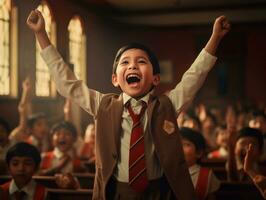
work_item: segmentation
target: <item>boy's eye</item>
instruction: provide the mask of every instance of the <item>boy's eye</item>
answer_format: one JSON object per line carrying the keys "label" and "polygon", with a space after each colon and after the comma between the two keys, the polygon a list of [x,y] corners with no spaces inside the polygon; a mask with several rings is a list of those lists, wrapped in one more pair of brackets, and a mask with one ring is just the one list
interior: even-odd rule
{"label": "boy's eye", "polygon": [[137,62],[144,64],[147,63],[146,60],[142,59]]}
{"label": "boy's eye", "polygon": [[130,63],[126,60],[123,61],[119,64],[124,65]]}

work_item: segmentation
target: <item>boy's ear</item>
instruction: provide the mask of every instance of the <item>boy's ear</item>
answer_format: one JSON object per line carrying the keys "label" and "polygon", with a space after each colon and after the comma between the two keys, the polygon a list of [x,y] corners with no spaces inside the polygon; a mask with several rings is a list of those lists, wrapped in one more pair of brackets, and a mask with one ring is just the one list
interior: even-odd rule
{"label": "boy's ear", "polygon": [[117,79],[117,75],[116,74],[112,74],[112,83],[115,87],[119,87],[119,85]]}
{"label": "boy's ear", "polygon": [[153,85],[156,86],[160,83],[160,75],[158,74],[154,75],[153,76]]}

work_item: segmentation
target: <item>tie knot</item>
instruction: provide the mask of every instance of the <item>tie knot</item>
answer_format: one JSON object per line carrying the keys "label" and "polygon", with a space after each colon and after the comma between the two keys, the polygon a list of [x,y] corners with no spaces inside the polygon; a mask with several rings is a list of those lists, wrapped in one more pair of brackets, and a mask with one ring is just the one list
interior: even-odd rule
{"label": "tie knot", "polygon": [[129,102],[127,105],[128,106],[126,106],[132,119],[134,123],[139,122],[145,112],[146,108],[147,108],[147,104],[143,101],[141,101],[141,110],[139,114],[135,114],[134,111],[133,111],[131,106]]}

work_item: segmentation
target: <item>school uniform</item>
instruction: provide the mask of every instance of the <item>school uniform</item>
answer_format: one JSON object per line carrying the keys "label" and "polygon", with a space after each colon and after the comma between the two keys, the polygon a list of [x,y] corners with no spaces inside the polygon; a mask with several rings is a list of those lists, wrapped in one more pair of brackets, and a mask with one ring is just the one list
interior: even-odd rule
{"label": "school uniform", "polygon": [[189,166],[189,171],[193,184],[194,187],[196,191],[197,199],[199,200],[203,200],[210,194],[218,190],[220,186],[220,182],[213,173],[212,170],[207,168],[201,167],[198,165],[196,164],[190,167]]}
{"label": "school uniform", "polygon": [[221,147],[217,150],[213,151],[208,154],[208,158],[213,159],[211,158],[215,158],[220,159],[218,158],[224,159],[228,157],[228,151],[223,147]]}
{"label": "school uniform", "polygon": [[0,186],[3,191],[1,200],[16,200],[16,197],[17,193],[22,192],[23,194],[21,198],[23,198],[20,200],[44,200],[46,196],[46,191],[45,187],[39,184],[38,184],[33,180],[32,180],[26,185],[23,188],[19,189],[16,184],[14,180],[12,179],[11,181],[4,184]]}
{"label": "school uniform", "polygon": [[[59,161],[60,162],[64,155],[63,151],[62,153],[58,148],[55,148],[54,151],[46,152],[42,154],[42,159],[40,167],[41,170],[48,169],[58,165]],[[81,170],[81,161],[77,158],[75,158],[72,151],[70,150],[67,154],[72,158],[61,170],[60,172],[63,173],[80,172]]]}
{"label": "school uniform", "polygon": [[209,71],[217,59],[203,50],[187,72],[183,76],[182,80],[167,96],[163,95],[158,97],[154,96],[152,91],[137,101],[124,93],[119,95],[115,94],[104,94],[89,88],[81,81],[76,79],[75,75],[67,66],[59,54],[51,44],[40,53],[44,59],[57,86],[59,93],[77,103],[86,111],[94,117],[96,121],[96,171],[93,194],[93,199],[106,199],[106,192],[109,188],[108,182],[113,181],[123,184],[128,183],[128,159],[129,145],[132,123],[126,104],[130,104],[134,112],[137,113],[141,110],[141,101],[145,102],[147,106],[142,122],[144,129],[145,151],[145,156],[147,167],[148,180],[151,181],[165,179],[161,182],[166,182],[177,199],[195,199],[195,196],[193,187],[184,158],[183,151],[176,123],[177,114],[192,101],[196,93],[202,85]]}

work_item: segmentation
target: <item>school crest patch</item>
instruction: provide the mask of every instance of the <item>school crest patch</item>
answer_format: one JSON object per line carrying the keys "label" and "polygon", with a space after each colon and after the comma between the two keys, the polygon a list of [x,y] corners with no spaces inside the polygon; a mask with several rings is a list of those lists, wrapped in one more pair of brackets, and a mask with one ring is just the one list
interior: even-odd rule
{"label": "school crest patch", "polygon": [[166,120],[164,120],[163,127],[164,131],[168,134],[170,135],[170,134],[174,133],[175,129],[175,126],[173,122]]}

